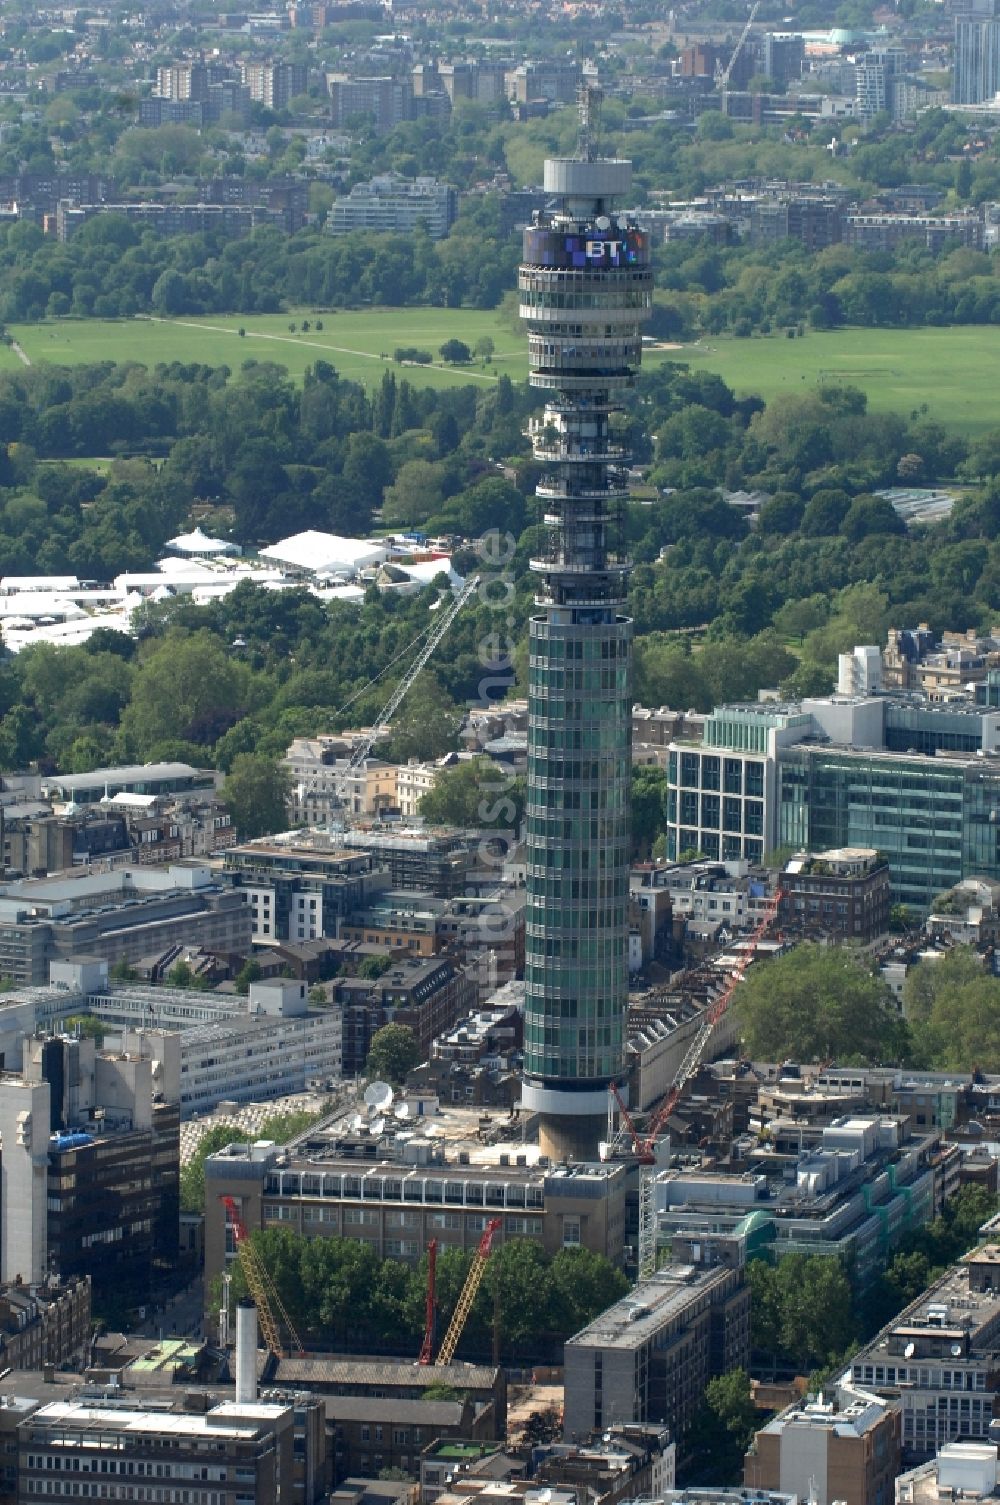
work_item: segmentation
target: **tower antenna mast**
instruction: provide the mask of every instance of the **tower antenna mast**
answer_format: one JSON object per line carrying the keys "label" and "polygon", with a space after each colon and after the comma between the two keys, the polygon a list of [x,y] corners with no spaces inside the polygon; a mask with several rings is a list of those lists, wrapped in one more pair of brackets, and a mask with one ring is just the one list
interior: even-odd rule
{"label": "tower antenna mast", "polygon": [[603,101],[603,91],[595,85],[585,82],[579,87],[578,96],[579,129],[578,150],[578,159],[588,163],[597,160],[601,105]]}

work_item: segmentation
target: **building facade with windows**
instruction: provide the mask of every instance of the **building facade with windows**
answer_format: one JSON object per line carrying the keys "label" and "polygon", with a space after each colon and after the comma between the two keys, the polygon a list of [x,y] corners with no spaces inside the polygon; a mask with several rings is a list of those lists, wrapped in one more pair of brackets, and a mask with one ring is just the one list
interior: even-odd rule
{"label": "building facade with windows", "polygon": [[248,1229],[285,1226],[307,1236],[363,1239],[381,1257],[418,1263],[432,1237],[441,1248],[475,1249],[489,1218],[500,1218],[499,1240],[528,1239],[552,1254],[564,1247],[585,1247],[620,1264],[624,1252],[625,1167],[616,1164],[554,1166],[515,1144],[482,1162],[482,1147],[473,1137],[468,1150],[442,1149],[440,1139],[428,1140],[417,1131],[399,1143],[395,1133],[374,1136],[341,1130],[301,1141],[293,1150],[235,1144],[206,1160],[206,1286],[229,1266],[236,1253],[232,1227],[220,1198],[232,1196]]}

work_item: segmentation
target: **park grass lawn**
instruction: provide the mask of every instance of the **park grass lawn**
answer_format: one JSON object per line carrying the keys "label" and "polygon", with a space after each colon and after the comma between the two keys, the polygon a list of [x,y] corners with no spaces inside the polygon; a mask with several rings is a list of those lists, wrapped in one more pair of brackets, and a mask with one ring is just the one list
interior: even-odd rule
{"label": "park grass lawn", "polygon": [[[71,364],[104,361],[138,361],[150,366],[160,362],[196,362],[238,370],[245,360],[271,361],[286,367],[293,378],[300,381],[307,366],[320,359],[330,362],[342,376],[370,387],[379,383],[387,366],[419,386],[492,385],[503,370],[518,380],[527,374],[525,341],[492,311],[372,308],[367,310],[319,314],[324,330],[291,333],[288,326],[305,318],[314,326],[316,316],[311,309],[271,315],[218,316],[170,320],[47,320],[36,324],[10,326],[10,331],[33,363]],[[437,352],[446,339],[458,338],[472,347],[486,334],[494,341],[495,353],[490,366],[477,361],[468,366],[444,367]],[[436,365],[396,367],[390,357],[397,346],[412,346],[432,352]]]}
{"label": "park grass lawn", "polygon": [[[259,316],[224,316],[171,320],[54,320],[9,328],[33,363],[71,364],[97,361],[194,362],[238,368],[248,359],[280,363],[297,382],[315,360],[328,360],[343,377],[374,387],[388,368],[419,386],[444,387],[471,383],[488,388],[502,371],[519,381],[527,376],[526,340],[492,311],[372,308],[319,315],[324,330],[290,333],[288,324],[318,317],[311,309]],[[781,393],[804,392],[820,382],[843,382],[866,390],[872,409],[908,414],[926,405],[931,417],[969,436],[1000,424],[1000,329],[988,325],[906,330],[854,329],[809,333],[792,341],[781,335],[740,340],[710,336],[691,346],[644,351],[646,367],[672,360],[717,373],[740,394],[759,393],[766,401]],[[446,339],[459,338],[471,347],[486,334],[494,341],[495,353],[490,365],[443,367],[436,352]],[[397,367],[390,358],[396,346],[413,346],[433,352],[437,365]],[[0,343],[0,371],[21,365],[13,351]]]}
{"label": "park grass lawn", "polygon": [[988,325],[904,330],[852,329],[829,332],[807,332],[803,338],[787,339],[784,335],[740,340],[709,337],[674,354],[674,358],[689,363],[692,368],[716,372],[740,395],[757,392],[767,401],[780,394],[805,392],[818,383],[839,382],[866,390],[872,410],[896,411],[907,415],[927,404],[928,416],[970,436],[1000,425],[1000,328]]}

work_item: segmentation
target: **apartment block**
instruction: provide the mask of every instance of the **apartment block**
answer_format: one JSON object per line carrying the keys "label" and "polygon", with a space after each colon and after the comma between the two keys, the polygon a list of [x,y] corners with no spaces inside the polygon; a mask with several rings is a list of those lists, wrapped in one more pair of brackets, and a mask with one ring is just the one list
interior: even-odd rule
{"label": "apartment block", "polygon": [[375,901],[390,885],[390,868],[373,854],[346,850],[342,843],[318,835],[295,833],[283,838],[267,838],[233,847],[226,852],[221,879],[246,907],[254,942],[270,945],[282,941],[300,942],[338,936],[347,917]]}
{"label": "apartment block", "polygon": [[422,227],[432,240],[442,239],[448,234],[457,214],[457,189],[430,176],[419,176],[411,180],[394,173],[387,173],[353,186],[349,194],[336,200],[329,213],[326,224],[327,233],[338,235],[366,231],[410,234]]}
{"label": "apartment block", "polygon": [[386,1023],[397,1023],[411,1029],[419,1046],[421,1061],[429,1058],[432,1042],[475,1005],[479,996],[478,979],[472,967],[461,965],[447,956],[423,959],[407,958],[397,962],[377,979],[350,977],[335,980],[331,999],[343,1016],[342,1051],[344,1075],[351,1076],[363,1071],[374,1034]]}
{"label": "apartment block", "polygon": [[885,856],[871,848],[845,848],[794,857],[785,865],[780,882],[782,893],[781,914],[786,924],[865,945],[888,932],[891,903],[890,868]]}

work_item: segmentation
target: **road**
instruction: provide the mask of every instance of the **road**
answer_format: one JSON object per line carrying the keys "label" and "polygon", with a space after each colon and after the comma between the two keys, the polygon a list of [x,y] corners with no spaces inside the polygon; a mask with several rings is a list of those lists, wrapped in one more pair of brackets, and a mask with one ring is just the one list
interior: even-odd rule
{"label": "road", "polygon": [[[196,1339],[205,1337],[203,1279],[200,1275],[162,1308],[154,1310],[147,1307],[146,1319],[140,1322],[135,1331],[144,1336],[156,1338],[163,1337],[186,1336]],[[207,1335],[212,1342],[217,1339],[217,1333],[210,1327]]]}

